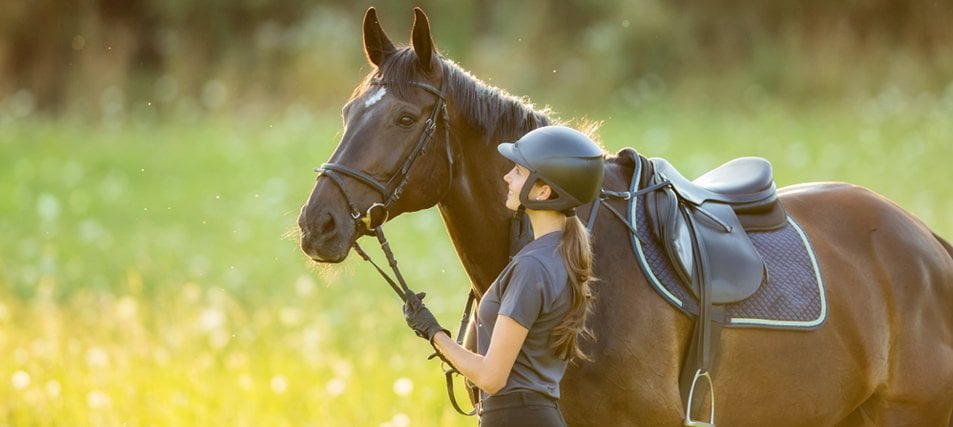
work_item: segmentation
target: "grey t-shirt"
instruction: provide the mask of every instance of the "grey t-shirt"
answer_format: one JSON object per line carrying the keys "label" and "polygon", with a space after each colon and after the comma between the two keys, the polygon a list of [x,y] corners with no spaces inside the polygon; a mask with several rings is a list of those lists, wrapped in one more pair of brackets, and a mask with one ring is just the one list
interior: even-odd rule
{"label": "grey t-shirt", "polygon": [[[505,315],[528,329],[528,335],[519,353],[505,385],[497,394],[520,390],[533,390],[557,399],[560,395],[559,383],[565,371],[568,362],[555,354],[550,347],[552,330],[561,322],[571,306],[571,297],[566,268],[557,247],[563,232],[553,232],[540,237],[526,245],[503,270],[482,298],[477,315],[477,336],[478,352],[485,356],[498,315]],[[481,392],[481,398],[487,397],[486,392]]]}

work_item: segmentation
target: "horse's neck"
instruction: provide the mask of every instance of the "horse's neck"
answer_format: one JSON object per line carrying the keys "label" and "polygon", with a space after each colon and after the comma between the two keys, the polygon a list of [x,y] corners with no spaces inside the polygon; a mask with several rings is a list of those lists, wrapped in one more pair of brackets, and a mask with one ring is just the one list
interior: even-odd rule
{"label": "horse's neck", "polygon": [[480,293],[486,290],[508,261],[509,224],[507,219],[513,214],[505,206],[505,185],[502,177],[507,169],[501,156],[495,155],[496,145],[488,140],[471,139],[459,140],[457,146],[464,152],[457,156],[461,160],[455,172],[454,186],[446,197],[438,205],[455,249],[474,288]]}
{"label": "horse's neck", "polygon": [[[451,190],[438,205],[457,253],[475,289],[480,293],[487,289],[508,261],[509,220],[514,214],[505,207],[506,187],[502,177],[513,165],[497,153],[497,145],[503,141],[513,141],[532,129],[549,123],[550,119],[542,112],[537,112],[520,100],[488,87],[470,77],[458,73],[460,89],[450,91],[451,98],[460,93],[460,98],[447,100],[452,106],[450,121],[454,126],[452,146],[455,152],[454,184]],[[486,111],[493,111],[500,114],[486,117]]]}

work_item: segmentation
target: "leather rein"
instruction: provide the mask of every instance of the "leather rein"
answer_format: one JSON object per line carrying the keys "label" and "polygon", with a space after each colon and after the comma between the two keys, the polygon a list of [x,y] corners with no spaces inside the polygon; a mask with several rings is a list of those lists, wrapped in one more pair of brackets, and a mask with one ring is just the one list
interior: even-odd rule
{"label": "leather rein", "polygon": [[[437,99],[417,142],[401,165],[391,176],[387,182],[383,183],[364,171],[340,163],[328,162],[315,169],[319,178],[323,176],[331,179],[342,193],[351,210],[350,214],[359,237],[365,235],[372,235],[376,236],[394,274],[396,281],[387,274],[371,259],[356,240],[351,245],[361,257],[372,264],[402,300],[406,301],[406,294],[411,292],[398,268],[397,263],[383,232],[382,225],[388,220],[390,207],[398,200],[408,182],[411,169],[432,140],[437,128],[439,118],[444,119],[445,137],[450,178],[447,182],[452,182],[453,159],[450,147],[449,130],[449,116],[444,92],[427,83],[412,81],[411,85],[422,89],[434,95]],[[363,212],[357,208],[352,196],[345,184],[343,177],[351,178],[379,193],[382,201],[372,204]],[[375,79],[369,84],[383,86],[389,84],[379,79]]]}
{"label": "leather rein", "polygon": [[[342,193],[351,211],[350,215],[359,236],[372,235],[376,237],[393,273],[393,278],[368,255],[355,239],[352,246],[362,259],[373,265],[403,302],[411,292],[399,269],[395,258],[383,231],[383,223],[388,220],[390,206],[400,197],[408,182],[410,171],[432,140],[440,118],[443,122],[449,171],[448,190],[453,183],[453,158],[451,148],[449,118],[445,92],[427,83],[412,81],[411,85],[427,91],[437,98],[418,141],[400,167],[385,183],[358,169],[338,163],[328,162],[315,169],[319,178],[325,176],[331,179]],[[665,181],[637,191],[617,192],[603,189],[594,202],[586,227],[591,231],[600,207],[604,206],[618,218],[635,235],[635,229],[621,213],[605,201],[609,199],[627,200],[641,194],[654,191],[671,184]],[[381,194],[382,202],[374,203],[362,213],[356,206],[343,178],[348,176]],[[528,231],[528,221],[520,209],[510,222],[509,256],[514,256],[522,246],[527,235],[532,235]],[[451,364],[441,357],[444,363],[444,371],[449,399],[454,409],[462,415],[471,416],[477,413],[476,408],[468,412],[463,410],[456,400],[453,384],[453,374],[460,374]],[[456,342],[462,346],[476,295],[470,290],[458,331]],[[376,79],[370,84],[377,85],[388,85],[383,81]],[[435,352],[428,359],[440,356]]]}
{"label": "leather rein", "polygon": [[[449,174],[448,191],[453,181],[453,159],[451,147],[449,117],[445,92],[427,83],[411,80],[410,85],[424,90],[436,97],[436,101],[417,142],[407,157],[385,184],[364,171],[340,163],[328,162],[315,169],[319,178],[323,176],[330,178],[342,193],[351,211],[350,215],[359,236],[372,235],[376,237],[394,275],[392,279],[364,250],[355,239],[352,246],[361,258],[373,265],[378,272],[388,283],[402,301],[406,301],[408,295],[413,292],[407,285],[398,267],[396,260],[381,227],[388,220],[390,207],[399,199],[408,182],[411,169],[430,144],[437,130],[438,119],[442,119],[443,123]],[[353,179],[376,191],[381,196],[382,202],[374,203],[363,212],[357,208],[352,196],[344,182],[344,176]],[[469,416],[476,414],[476,409],[469,412],[463,411],[457,402],[453,389],[452,375],[459,372],[444,359],[444,370],[451,404],[458,413]],[[457,337],[457,343],[462,345],[475,295],[470,291]],[[379,79],[375,79],[369,84],[383,86],[389,84]],[[436,352],[427,359],[438,356]]]}

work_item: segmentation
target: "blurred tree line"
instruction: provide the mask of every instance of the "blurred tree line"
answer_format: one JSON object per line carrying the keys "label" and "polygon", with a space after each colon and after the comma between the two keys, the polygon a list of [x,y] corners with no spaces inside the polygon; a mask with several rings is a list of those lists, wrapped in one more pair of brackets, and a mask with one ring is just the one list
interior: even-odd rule
{"label": "blurred tree line", "polygon": [[378,7],[384,27],[395,42],[406,43],[412,17],[411,8],[418,4],[430,15],[435,40],[443,53],[489,82],[521,95],[542,95],[546,103],[564,100],[583,109],[609,104],[635,105],[658,96],[701,93],[728,97],[740,93],[805,100],[875,93],[891,86],[913,93],[953,90],[953,2],[942,0],[768,0],[585,0],[567,1],[525,0],[389,1],[384,4],[347,0],[5,0],[0,3],[0,116],[19,117],[37,112],[90,114],[116,118],[136,112],[184,117],[222,110],[260,114],[290,105],[312,108],[338,108],[367,68],[361,49],[361,16],[368,5]]}

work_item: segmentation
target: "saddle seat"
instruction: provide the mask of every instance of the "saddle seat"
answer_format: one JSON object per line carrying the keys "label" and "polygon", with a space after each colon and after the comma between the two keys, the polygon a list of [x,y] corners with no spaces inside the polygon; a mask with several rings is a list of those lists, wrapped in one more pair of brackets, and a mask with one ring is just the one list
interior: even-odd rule
{"label": "saddle seat", "polygon": [[749,231],[762,231],[778,229],[786,224],[786,213],[778,202],[771,163],[765,159],[757,157],[742,157],[730,161],[702,175],[694,180],[687,179],[667,160],[660,158],[651,158],[656,172],[671,182],[674,189],[680,197],[696,205],[701,205],[709,201],[730,205],[745,229]]}

